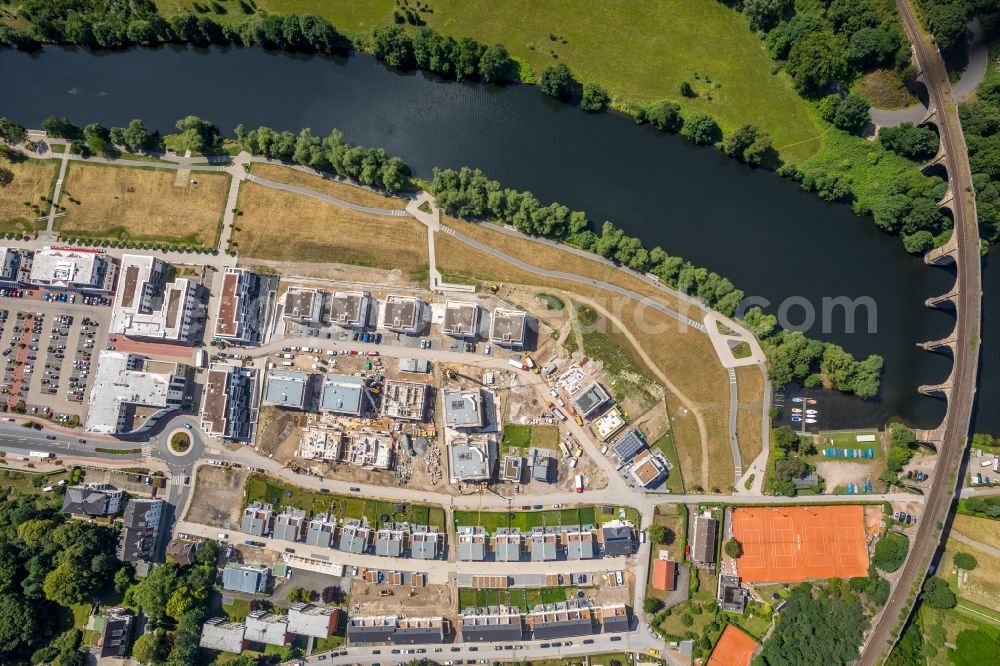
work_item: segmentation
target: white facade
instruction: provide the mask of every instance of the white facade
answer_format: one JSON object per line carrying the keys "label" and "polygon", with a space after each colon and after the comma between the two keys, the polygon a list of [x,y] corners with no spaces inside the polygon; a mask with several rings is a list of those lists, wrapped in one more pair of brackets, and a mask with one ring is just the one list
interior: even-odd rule
{"label": "white facade", "polygon": [[95,250],[53,247],[44,247],[34,253],[29,281],[37,285],[58,288],[110,291],[114,280],[114,264],[112,258],[102,251]]}
{"label": "white facade", "polygon": [[183,277],[167,283],[169,265],[159,259],[148,255],[122,255],[111,326],[111,333],[135,337],[172,341],[183,341],[190,337],[197,315],[197,298],[194,283]]}

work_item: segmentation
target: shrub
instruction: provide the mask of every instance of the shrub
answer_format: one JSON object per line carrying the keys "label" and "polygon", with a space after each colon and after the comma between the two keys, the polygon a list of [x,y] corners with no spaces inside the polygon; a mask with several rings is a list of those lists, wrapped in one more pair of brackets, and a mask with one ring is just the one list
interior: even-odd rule
{"label": "shrub", "polygon": [[888,532],[876,544],[873,552],[872,563],[881,570],[891,573],[899,569],[906,557],[908,549],[908,538],[893,532]]}
{"label": "shrub", "polygon": [[978,563],[976,559],[972,554],[965,552],[956,552],[953,558],[953,562],[955,566],[961,569],[970,570],[975,569]]}
{"label": "shrub", "polygon": [[606,108],[610,102],[610,98],[606,90],[598,84],[588,83],[583,86],[583,93],[581,103],[581,108],[586,111],[591,112],[597,112]]}

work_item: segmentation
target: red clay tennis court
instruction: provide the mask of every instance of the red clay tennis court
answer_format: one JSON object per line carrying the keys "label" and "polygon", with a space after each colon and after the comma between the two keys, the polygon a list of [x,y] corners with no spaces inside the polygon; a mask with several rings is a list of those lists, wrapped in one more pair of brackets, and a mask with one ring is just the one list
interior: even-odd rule
{"label": "red clay tennis court", "polygon": [[757,583],[778,582],[799,582],[813,579],[858,577],[867,575],[868,563],[863,507],[859,505],[850,506],[776,507],[741,508],[732,510],[733,535],[743,545],[743,555],[736,561],[738,574],[747,582]]}
{"label": "red clay tennis court", "polygon": [[726,626],[720,638],[712,652],[706,666],[748,666],[759,643],[732,624]]}

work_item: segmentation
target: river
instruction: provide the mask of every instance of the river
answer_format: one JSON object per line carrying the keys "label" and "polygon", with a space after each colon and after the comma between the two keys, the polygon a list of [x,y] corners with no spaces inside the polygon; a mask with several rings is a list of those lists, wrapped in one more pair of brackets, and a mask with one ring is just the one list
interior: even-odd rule
{"label": "river", "polygon": [[[877,330],[847,333],[841,316],[822,331],[821,318],[807,334],[838,343],[858,356],[879,353],[887,360],[879,398],[868,402],[826,394],[821,426],[880,425],[896,417],[920,427],[936,426],[944,414],[944,402],[919,395],[915,387],[940,381],[950,372],[949,358],[919,350],[916,342],[947,336],[955,320],[949,313],[924,308],[923,300],[949,289],[954,276],[905,253],[898,239],[879,232],[870,220],[854,216],[848,206],[828,204],[771,173],[746,168],[712,149],[695,147],[679,137],[662,134],[612,113],[590,114],[552,100],[530,86],[496,87],[440,81],[421,73],[396,73],[364,54],[342,58],[292,55],[253,49],[199,49],[166,47],[97,54],[77,49],[50,48],[34,54],[0,50],[0,114],[34,128],[49,114],[65,115],[78,124],[122,125],[136,116],[160,131],[170,131],[175,120],[190,113],[212,120],[227,134],[239,123],[293,130],[309,126],[319,135],[339,127],[351,142],[383,147],[404,159],[419,176],[429,177],[433,166],[475,166],[509,186],[533,191],[542,201],[557,200],[598,220],[610,219],[642,240],[726,276],[747,293],[773,302],[772,311],[788,298],[803,298],[820,314],[824,297],[871,298],[877,306]],[[977,428],[1000,433],[996,395],[984,390],[979,394],[991,402],[978,410]],[[986,274],[987,296],[1000,290],[1000,268]],[[1000,350],[983,362],[983,372],[1000,371]],[[987,302],[987,324],[997,322]]]}

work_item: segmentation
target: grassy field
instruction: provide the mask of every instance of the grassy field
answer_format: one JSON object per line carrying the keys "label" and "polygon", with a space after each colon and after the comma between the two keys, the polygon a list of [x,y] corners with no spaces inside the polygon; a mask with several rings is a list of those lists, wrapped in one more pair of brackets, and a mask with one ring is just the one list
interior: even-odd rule
{"label": "grassy field", "polygon": [[275,512],[280,512],[284,506],[292,506],[305,510],[310,516],[322,512],[328,512],[345,519],[357,519],[366,518],[374,528],[381,524],[383,515],[388,516],[388,522],[408,522],[412,524],[425,524],[445,530],[445,513],[442,507],[411,503],[404,505],[404,511],[395,512],[395,503],[355,496],[344,496],[317,492],[280,482],[273,478],[255,474],[248,478],[245,489],[244,505],[256,500],[273,505]]}
{"label": "grassy field", "polygon": [[884,109],[897,109],[907,107],[919,101],[907,90],[897,71],[893,69],[879,69],[871,72],[857,79],[851,88],[852,92],[859,95],[872,106]]}
{"label": "grassy field", "polygon": [[531,447],[550,449],[557,449],[559,441],[559,430],[557,425],[535,425],[505,424],[503,428],[503,445],[523,449]]}
{"label": "grassy field", "polygon": [[[954,645],[957,634],[964,630],[982,630],[993,636],[998,635],[998,627],[987,618],[959,607],[948,610],[936,610],[924,604],[920,606],[919,619],[925,637],[923,652],[926,664],[937,666],[948,666],[953,663],[949,658],[951,651],[944,644]],[[961,599],[960,604],[964,605],[969,603]]]}
{"label": "grassy field", "polygon": [[[683,561],[685,545],[685,523],[687,515],[685,511],[678,511],[679,506],[664,505],[658,508],[653,518],[653,524],[664,526],[673,535],[667,537],[667,543],[660,544],[652,542],[649,555],[649,572],[652,572],[653,561],[659,558],[659,550],[666,549],[670,555],[670,559],[679,562],[678,566],[684,566]],[[665,600],[672,593],[655,589],[651,584],[651,573],[646,582],[646,595]]]}
{"label": "grassy field", "polygon": [[371,216],[303,196],[267,188],[250,182],[242,184],[237,206],[240,212],[234,233],[234,248],[244,257],[273,260],[344,263],[386,269],[399,269],[406,274],[428,263],[426,230],[417,221],[408,218]]}
{"label": "grassy field", "polygon": [[[437,237],[438,266],[470,279],[543,286],[587,297],[613,312],[674,388],[667,387],[667,404],[683,477],[686,483],[725,489],[732,484],[732,463],[728,442],[728,379],[714,352],[708,337],[676,322],[665,314],[604,290],[539,276],[518,269],[503,261],[469,247],[443,233]],[[625,272],[559,248],[537,243],[513,243],[487,225],[478,225],[447,218],[447,224],[480,241],[497,247],[518,258],[540,267],[573,272],[609,282],[651,297],[696,319],[701,318],[688,304],[656,290],[652,286]],[[701,412],[706,424],[708,455],[702,455],[701,437],[695,416],[675,394],[679,392]],[[628,337],[615,326],[603,331],[619,348],[634,349]]]}
{"label": "grassy field", "polygon": [[666,482],[666,488],[672,493],[684,493],[683,475],[672,434],[667,433],[651,444],[650,448],[657,449],[662,452],[671,465],[671,471]]}
{"label": "grassy field", "polygon": [[[3,162],[2,166],[13,173],[13,181],[0,192],[0,232],[32,233],[37,229],[44,229],[46,225],[45,221],[36,221],[39,214],[47,214],[50,206],[41,199],[52,195],[60,164],[55,160],[24,159],[16,162]],[[26,204],[38,206],[38,210],[33,209]]]}
{"label": "grassy field", "polygon": [[755,366],[736,368],[738,409],[737,416],[737,437],[744,470],[753,460],[762,451],[762,406],[764,379],[759,369]]}
{"label": "grassy field", "polygon": [[[876,430],[859,430],[851,431],[822,432],[816,440],[817,454],[813,456],[804,456],[809,462],[820,461],[829,461],[867,463],[872,459],[858,458],[828,457],[823,455],[823,450],[830,447],[851,450],[860,450],[866,452],[870,447],[876,460],[884,457],[881,442],[881,434]],[[876,437],[876,442],[859,442],[855,439],[859,436],[866,436],[872,435]]]}
{"label": "grassy field", "polygon": [[555,603],[577,597],[579,588],[573,587],[553,587],[537,589],[482,589],[460,588],[458,594],[458,611],[471,606],[480,607],[503,605],[518,608],[525,612],[538,604]]}
{"label": "grassy field", "polygon": [[[814,139],[820,132],[808,104],[797,95],[787,74],[776,69],[765,47],[738,12],[715,0],[642,0],[609,3],[598,0],[551,0],[541,3],[530,0],[507,0],[501,3],[471,2],[459,0],[428,0],[423,3],[434,11],[420,14],[432,28],[455,37],[469,36],[488,44],[503,43],[515,57],[527,62],[537,75],[552,64],[565,63],[580,81],[601,83],[617,102],[646,101],[668,98],[683,102],[684,113],[709,113],[728,129],[751,121],[769,133],[787,161],[801,162],[820,146]],[[371,27],[392,23],[393,3],[389,0],[257,0],[255,7],[270,12],[302,12],[325,16],[342,32],[355,39],[366,36]],[[156,0],[167,15],[192,7],[191,0]],[[687,80],[698,95],[691,99],[680,96],[679,87]],[[723,42],[705,36],[724,36]]]}
{"label": "grassy field", "polygon": [[499,512],[493,511],[455,511],[455,526],[483,526],[490,534],[500,527],[516,527],[528,532],[532,527],[541,526],[559,527],[565,525],[598,525],[598,519],[609,520],[613,516],[599,516],[596,507],[584,507],[553,510]]}
{"label": "grassy field", "polygon": [[[939,574],[947,579],[960,598],[968,600],[996,611],[1000,611],[1000,557],[996,557],[950,538],[949,538]],[[952,560],[955,552],[968,552],[976,558],[978,565],[974,570],[968,572],[968,581],[960,581],[951,573],[953,568]]]}
{"label": "grassy field", "polygon": [[386,196],[369,189],[322,177],[303,172],[293,168],[270,164],[255,163],[251,165],[251,170],[254,175],[278,182],[303,187],[361,205],[374,208],[404,209],[408,202],[407,199]]}
{"label": "grassy field", "polygon": [[68,166],[61,203],[66,209],[66,215],[56,220],[56,227],[62,236],[158,242],[212,247],[216,245],[231,178],[227,174],[194,172],[191,177],[199,183],[175,186],[177,171],[72,163]]}

